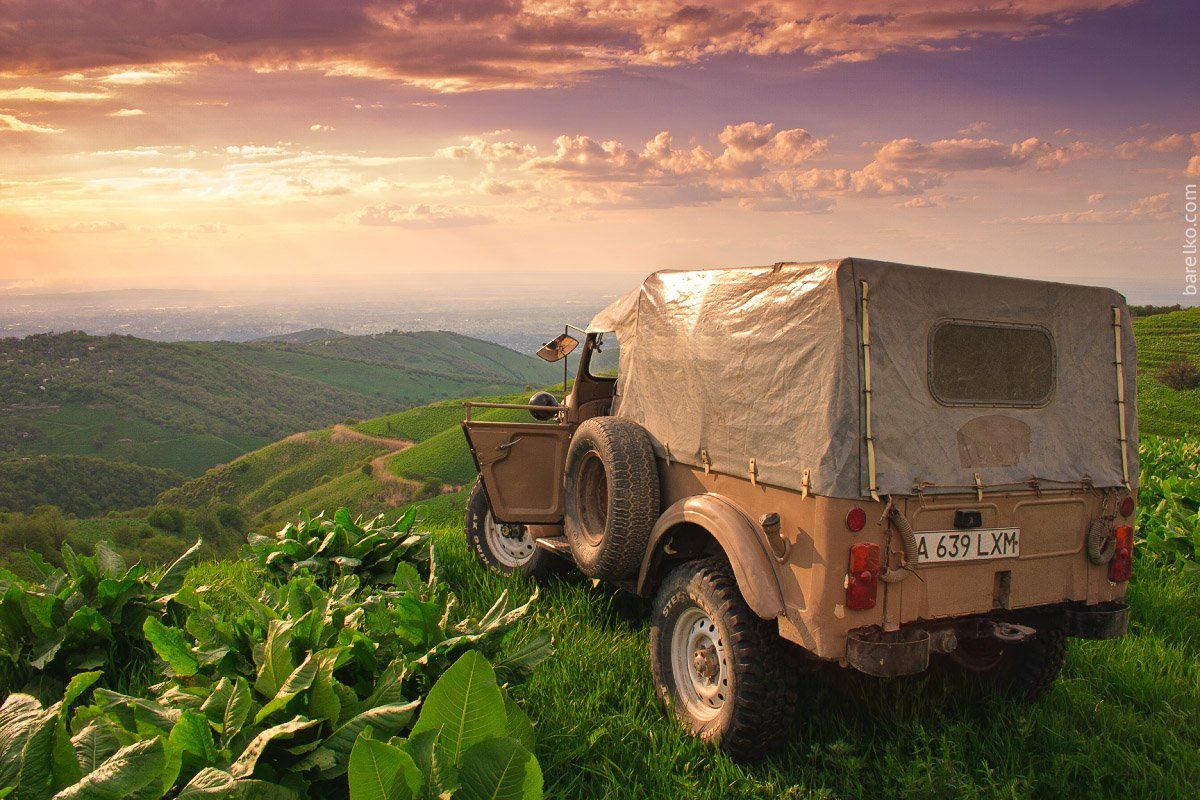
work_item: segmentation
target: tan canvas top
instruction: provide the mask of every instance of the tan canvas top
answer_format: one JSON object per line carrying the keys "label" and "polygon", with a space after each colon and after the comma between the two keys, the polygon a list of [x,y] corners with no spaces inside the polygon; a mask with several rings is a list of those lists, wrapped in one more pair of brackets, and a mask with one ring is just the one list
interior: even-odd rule
{"label": "tan canvas top", "polygon": [[[820,495],[852,498],[870,495],[862,314],[863,284],[868,288],[872,428],[876,487],[880,494],[962,491],[975,486],[1024,488],[1035,478],[1043,488],[1070,485],[1116,486],[1137,479],[1137,426],[1134,399],[1134,343],[1126,303],[1114,290],[924,268],[855,258],[814,263],[654,273],[638,288],[599,313],[588,328],[594,332],[616,331],[620,347],[620,368],[615,413],[639,422],[650,432],[660,455],[699,467],[707,460],[718,472],[748,476],[753,458],[757,481],[801,490],[805,486]],[[934,397],[930,375],[935,330],[957,320],[1049,334],[1048,395],[1037,405],[947,403]],[[1126,462],[1122,465],[1116,362],[1118,330],[1124,371]]]}

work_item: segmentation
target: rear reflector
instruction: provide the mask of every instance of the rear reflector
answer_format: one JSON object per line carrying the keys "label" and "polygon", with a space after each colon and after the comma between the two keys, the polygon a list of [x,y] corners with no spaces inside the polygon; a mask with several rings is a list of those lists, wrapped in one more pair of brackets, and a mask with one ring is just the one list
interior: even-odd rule
{"label": "rear reflector", "polygon": [[1116,542],[1116,548],[1113,556],[1109,563],[1109,579],[1114,582],[1124,582],[1130,579],[1132,571],[1133,527],[1126,525],[1117,527],[1114,531],[1114,535]]}
{"label": "rear reflector", "polygon": [[866,511],[860,507],[852,507],[847,513],[845,522],[848,529],[853,532],[859,532],[863,530],[867,521]]}
{"label": "rear reflector", "polygon": [[1133,496],[1126,496],[1120,503],[1119,509],[1121,516],[1128,518],[1133,515],[1135,508],[1135,502]]}
{"label": "rear reflector", "polygon": [[851,610],[866,610],[875,608],[880,564],[880,547],[872,543],[855,543],[850,550],[850,559],[846,593],[846,607]]}

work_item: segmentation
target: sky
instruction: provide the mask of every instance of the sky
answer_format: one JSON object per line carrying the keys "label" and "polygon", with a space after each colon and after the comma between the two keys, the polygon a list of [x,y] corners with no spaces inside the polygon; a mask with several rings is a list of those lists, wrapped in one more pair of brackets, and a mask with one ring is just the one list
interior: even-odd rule
{"label": "sky", "polygon": [[261,299],[345,293],[374,297],[497,286],[554,296],[626,290],[655,269],[815,260],[852,255],[943,267],[1116,287],[1133,302],[1184,303],[1187,187],[1200,182],[1200,3],[1124,0],[850,0],[557,2],[532,0],[0,0],[0,295],[131,288],[226,290]]}

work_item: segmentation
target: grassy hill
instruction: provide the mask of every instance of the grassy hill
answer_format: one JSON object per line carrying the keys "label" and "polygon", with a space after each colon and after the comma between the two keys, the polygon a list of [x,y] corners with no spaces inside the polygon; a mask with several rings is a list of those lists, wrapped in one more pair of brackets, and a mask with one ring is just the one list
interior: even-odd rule
{"label": "grassy hill", "polygon": [[[459,424],[464,414],[462,400],[444,401],[365,421],[352,426],[341,425],[295,435],[245,455],[165,492],[159,502],[196,509],[216,499],[238,505],[258,524],[275,522],[294,516],[301,508],[316,509],[348,506],[363,514],[379,513],[419,498],[457,491],[474,478],[474,467]],[[527,419],[526,412],[496,409],[480,412],[479,419]],[[526,393],[478,397],[473,399],[507,403],[525,403]]]}
{"label": "grassy hill", "polygon": [[1159,372],[1170,362],[1185,359],[1200,367],[1200,307],[1135,319],[1134,327],[1138,348],[1138,408],[1141,433],[1179,436],[1200,431],[1200,389],[1177,390],[1164,385],[1159,379]]}
{"label": "grassy hill", "polygon": [[445,332],[395,333],[293,342],[228,343],[166,343],[121,336],[96,337],[80,333],[50,334],[0,341],[0,459],[41,454],[87,455],[194,475],[293,432],[320,427],[348,417],[362,418],[443,398],[507,391],[552,380],[554,369],[533,358],[487,342]]}
{"label": "grassy hill", "polygon": [[312,328],[290,333],[261,337],[251,341],[262,343],[266,342],[300,344],[346,337],[348,334],[328,328]]}

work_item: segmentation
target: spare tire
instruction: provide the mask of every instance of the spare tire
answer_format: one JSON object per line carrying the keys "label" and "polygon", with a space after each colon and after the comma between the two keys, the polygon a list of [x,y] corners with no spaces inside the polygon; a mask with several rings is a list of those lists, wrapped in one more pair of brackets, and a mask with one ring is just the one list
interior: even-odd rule
{"label": "spare tire", "polygon": [[615,417],[594,417],[583,422],[574,433],[566,460],[564,510],[564,532],[579,570],[590,577],[619,581],[633,575],[641,564],[651,531],[660,513],[659,477],[654,453],[648,433],[636,423]]}

